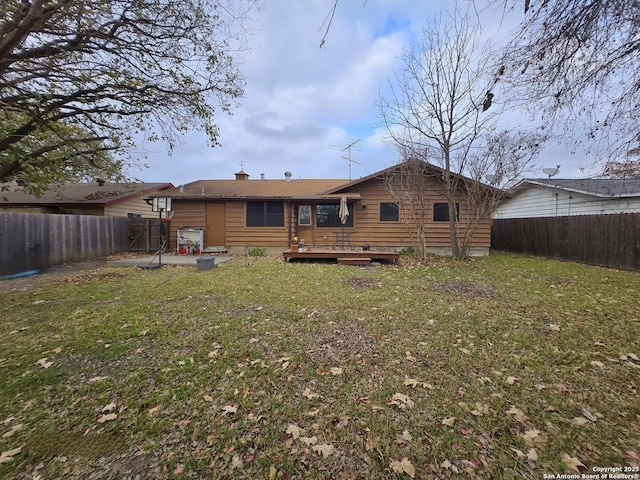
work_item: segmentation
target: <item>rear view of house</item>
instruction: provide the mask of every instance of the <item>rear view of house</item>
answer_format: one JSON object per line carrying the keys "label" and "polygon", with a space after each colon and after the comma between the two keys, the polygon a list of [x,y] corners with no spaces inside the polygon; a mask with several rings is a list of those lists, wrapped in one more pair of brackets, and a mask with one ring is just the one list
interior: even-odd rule
{"label": "rear view of house", "polygon": [[[261,247],[272,253],[279,253],[288,248],[294,238],[303,239],[305,244],[325,248],[361,247],[366,244],[373,248],[395,250],[412,247],[416,244],[416,226],[413,213],[408,211],[390,194],[386,184],[387,176],[399,167],[395,166],[354,181],[339,179],[295,179],[289,171],[281,179],[250,179],[248,174],[241,170],[235,174],[235,179],[223,180],[200,180],[161,193],[172,199],[173,217],[171,221],[170,248],[178,251],[181,238],[192,235],[204,248],[223,246],[236,253],[243,253],[246,247]],[[424,197],[426,221],[425,236],[427,249],[435,253],[446,254],[451,252],[448,209],[442,185],[437,179],[440,171],[433,166],[435,174],[426,180],[429,186]],[[487,254],[489,249],[491,218],[482,219],[476,231],[471,247],[471,254]],[[467,222],[468,213],[464,190],[455,194],[460,222]],[[340,217],[340,201],[346,199],[348,214],[343,224]]]}

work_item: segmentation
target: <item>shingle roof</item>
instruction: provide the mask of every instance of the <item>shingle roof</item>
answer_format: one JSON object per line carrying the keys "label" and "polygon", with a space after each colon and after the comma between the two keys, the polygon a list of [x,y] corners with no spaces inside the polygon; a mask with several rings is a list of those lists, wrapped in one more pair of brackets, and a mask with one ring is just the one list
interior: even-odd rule
{"label": "shingle roof", "polygon": [[0,191],[0,205],[51,205],[74,204],[96,204],[109,205],[146,192],[154,192],[158,189],[173,187],[172,183],[119,183],[105,182],[103,186],[95,182],[89,183],[79,183],[69,184],[53,188],[45,192],[39,197],[27,193],[14,182],[0,185],[8,188],[4,191]]}
{"label": "shingle roof", "polygon": [[279,199],[295,198],[300,199],[331,198],[333,195],[323,195],[323,193],[349,181],[342,179],[293,179],[289,181],[282,179],[261,179],[253,180],[243,179],[241,180],[200,180],[162,192],[161,196],[166,196],[176,199],[192,200],[228,198],[249,199],[253,198],[260,199],[270,198]]}
{"label": "shingle roof", "polygon": [[553,179],[525,179],[518,184],[513,191],[521,190],[529,185],[537,185],[561,189],[594,196],[603,197],[633,197],[640,196],[640,179]]}

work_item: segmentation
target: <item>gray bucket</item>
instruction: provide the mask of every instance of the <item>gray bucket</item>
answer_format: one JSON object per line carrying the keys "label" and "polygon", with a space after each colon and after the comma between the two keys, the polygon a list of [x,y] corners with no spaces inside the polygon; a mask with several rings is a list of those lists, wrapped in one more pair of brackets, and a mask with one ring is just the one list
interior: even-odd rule
{"label": "gray bucket", "polygon": [[199,257],[196,259],[197,265],[199,270],[208,270],[214,267],[215,267],[215,257]]}

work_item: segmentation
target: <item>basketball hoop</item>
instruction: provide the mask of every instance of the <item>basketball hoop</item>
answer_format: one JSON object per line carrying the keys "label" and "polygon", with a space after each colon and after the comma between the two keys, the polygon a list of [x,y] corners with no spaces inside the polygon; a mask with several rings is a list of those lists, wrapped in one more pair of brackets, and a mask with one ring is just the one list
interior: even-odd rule
{"label": "basketball hoop", "polygon": [[168,211],[162,211],[160,214],[162,220],[171,220],[172,217],[174,213],[173,209]]}

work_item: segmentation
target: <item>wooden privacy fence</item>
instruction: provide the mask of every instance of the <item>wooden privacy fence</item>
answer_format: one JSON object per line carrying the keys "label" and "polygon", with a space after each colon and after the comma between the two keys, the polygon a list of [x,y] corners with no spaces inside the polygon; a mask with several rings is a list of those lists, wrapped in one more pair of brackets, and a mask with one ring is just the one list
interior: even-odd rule
{"label": "wooden privacy fence", "polygon": [[627,269],[640,270],[640,212],[619,214],[531,218],[498,219],[494,220],[492,231],[492,249],[501,250],[544,256],[574,261],[582,263]]}
{"label": "wooden privacy fence", "polygon": [[35,269],[40,269],[63,263],[93,259],[127,250],[129,244],[128,233],[128,219],[124,217],[7,213],[0,213],[0,275],[12,274]]}
{"label": "wooden privacy fence", "polygon": [[[136,218],[134,219],[129,219],[129,241],[128,250],[139,252],[154,253],[158,251],[160,232],[160,219]],[[170,222],[163,220],[164,224],[163,228],[165,240],[168,237],[170,229],[169,230]]]}

